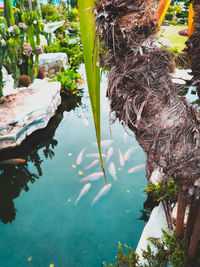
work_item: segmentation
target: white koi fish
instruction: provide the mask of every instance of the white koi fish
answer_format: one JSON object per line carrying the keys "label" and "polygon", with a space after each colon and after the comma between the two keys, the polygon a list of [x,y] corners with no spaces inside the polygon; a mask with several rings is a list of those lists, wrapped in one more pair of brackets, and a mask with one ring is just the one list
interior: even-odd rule
{"label": "white koi fish", "polygon": [[89,126],[89,122],[87,118],[82,118],[83,122],[85,126]]}
{"label": "white koi fish", "polygon": [[119,161],[121,166],[124,166],[124,159],[122,154],[119,148],[118,147],[119,157]]}
{"label": "white koi fish", "polygon": [[[111,145],[114,141],[110,139],[105,140],[101,141],[101,147],[106,149],[107,148]],[[92,143],[97,146],[97,143],[95,142],[96,143]]]}
{"label": "white koi fish", "polygon": [[112,176],[115,181],[117,181],[118,180],[116,174],[115,166],[113,162],[111,162],[109,166],[109,172],[111,176]]}
{"label": "white koi fish", "polygon": [[87,170],[96,165],[99,161],[97,158],[96,160],[95,160],[90,164],[85,167],[86,171]]}
{"label": "white koi fish", "polygon": [[83,157],[83,153],[85,152],[86,148],[83,148],[80,152],[76,160],[76,164],[79,165],[81,164]]}
{"label": "white koi fish", "polygon": [[108,150],[106,157],[106,161],[107,163],[112,155],[113,155],[114,151],[113,147],[110,147]]}
{"label": "white koi fish", "polygon": [[127,161],[130,157],[131,153],[133,152],[138,148],[134,147],[132,147],[128,149],[125,153],[123,159],[124,157],[124,161]]}
{"label": "white koi fish", "polygon": [[75,200],[75,205],[77,205],[81,197],[85,195],[89,190],[91,186],[91,183],[89,183],[85,184],[85,185],[82,189],[76,201]]}
{"label": "white koi fish", "polygon": [[[91,158],[100,158],[100,157],[99,153],[93,153],[91,154],[87,154],[84,156]],[[102,158],[105,158],[107,156],[104,154],[102,154]]]}
{"label": "white koi fish", "polygon": [[95,181],[102,177],[103,176],[103,172],[95,172],[97,173],[93,173],[81,179],[80,178],[80,183],[85,182],[91,181]]}
{"label": "white koi fish", "polygon": [[124,134],[123,139],[124,137],[124,142],[127,142],[128,136],[127,132],[125,130]]}
{"label": "white koi fish", "polygon": [[100,198],[107,193],[110,189],[112,185],[110,184],[106,184],[99,192],[92,202],[92,207],[96,202],[97,200],[98,202],[99,198]]}
{"label": "white koi fish", "polygon": [[140,170],[141,169],[145,167],[145,164],[141,164],[141,165],[136,166],[128,170],[128,173],[133,173]]}

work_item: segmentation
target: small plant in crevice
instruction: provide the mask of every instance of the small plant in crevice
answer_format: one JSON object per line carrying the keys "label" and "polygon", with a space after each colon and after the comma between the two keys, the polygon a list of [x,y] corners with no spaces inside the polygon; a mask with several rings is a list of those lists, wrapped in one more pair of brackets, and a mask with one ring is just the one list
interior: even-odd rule
{"label": "small plant in crevice", "polygon": [[78,88],[82,83],[83,81],[80,74],[76,72],[73,68],[69,68],[63,71],[60,71],[56,76],[52,77],[52,80],[55,81],[59,81],[61,84],[61,93],[69,95],[74,94],[80,93],[81,91],[82,90]]}
{"label": "small plant in crevice", "polygon": [[178,187],[175,183],[173,179],[169,179],[161,182],[162,181],[159,181],[157,186],[150,182],[148,182],[148,187],[144,189],[145,193],[149,196],[151,196],[153,201],[158,204],[161,200],[164,200],[169,201],[173,203],[177,201],[178,193]]}

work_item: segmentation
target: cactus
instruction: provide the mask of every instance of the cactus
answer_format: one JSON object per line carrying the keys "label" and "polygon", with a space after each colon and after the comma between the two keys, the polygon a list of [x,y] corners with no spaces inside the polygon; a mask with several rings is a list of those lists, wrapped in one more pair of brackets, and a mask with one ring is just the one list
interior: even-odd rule
{"label": "cactus", "polygon": [[14,13],[12,7],[11,0],[4,0],[4,16],[6,19],[8,27],[10,26],[14,26],[15,24]]}

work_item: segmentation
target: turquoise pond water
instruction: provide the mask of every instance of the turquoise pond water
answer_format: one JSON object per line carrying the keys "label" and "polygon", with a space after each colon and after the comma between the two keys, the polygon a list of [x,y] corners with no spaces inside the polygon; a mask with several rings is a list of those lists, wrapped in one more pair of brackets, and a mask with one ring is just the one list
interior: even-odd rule
{"label": "turquoise pond water", "polygon": [[[48,267],[52,263],[56,267],[96,267],[101,266],[102,262],[114,263],[118,245],[118,241],[135,249],[145,224],[144,220],[139,220],[146,196],[142,189],[147,186],[144,169],[132,174],[128,173],[129,168],[145,163],[145,156],[134,137],[127,135],[123,127],[117,122],[111,126],[112,136],[109,130],[109,109],[108,102],[105,96],[106,82],[106,77],[102,78],[102,97],[101,101],[102,111],[102,140],[113,139],[114,153],[108,163],[105,162],[108,183],[112,184],[111,190],[91,207],[92,201],[105,184],[103,177],[97,181],[91,182],[92,186],[86,195],[82,198],[76,207],[75,202],[84,184],[78,181],[91,173],[101,171],[100,164],[88,170],[83,168],[94,160],[86,157],[86,153],[97,153],[97,148],[94,144],[95,136],[90,105],[86,88],[83,97],[69,103],[64,102],[59,109],[57,116],[53,118],[47,128],[34,134],[20,147],[14,151],[9,151],[10,155],[27,159],[27,164],[23,166],[11,166],[2,168],[0,178],[0,267],[21,266]],[[136,146],[137,150],[132,154],[124,166],[120,166],[118,148],[124,153],[132,146]],[[72,167],[79,153],[84,147],[86,148],[81,165],[76,168]],[[109,175],[108,166],[112,161],[115,165],[118,180],[116,181]],[[79,171],[83,171],[83,175],[79,175]],[[85,72],[81,66],[81,73]]]}

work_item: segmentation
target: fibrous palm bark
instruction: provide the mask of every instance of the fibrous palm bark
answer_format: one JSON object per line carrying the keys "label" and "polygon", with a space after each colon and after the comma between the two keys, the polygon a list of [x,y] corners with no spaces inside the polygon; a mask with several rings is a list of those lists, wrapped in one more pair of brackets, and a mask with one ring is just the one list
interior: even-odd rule
{"label": "fibrous palm bark", "polygon": [[173,178],[177,183],[182,185],[193,186],[195,180],[199,179],[200,173],[200,129],[199,116],[196,110],[192,108],[185,98],[180,98],[177,94],[176,86],[172,83],[170,74],[174,69],[174,64],[170,52],[156,47],[156,41],[157,21],[155,15],[154,4],[154,0],[103,0],[98,2],[94,10],[97,24],[97,30],[101,40],[106,45],[108,52],[105,61],[110,67],[107,95],[110,101],[111,112],[114,112],[119,121],[129,127],[135,134],[137,140],[147,155],[146,166],[146,174],[147,178],[155,178],[164,179]]}

